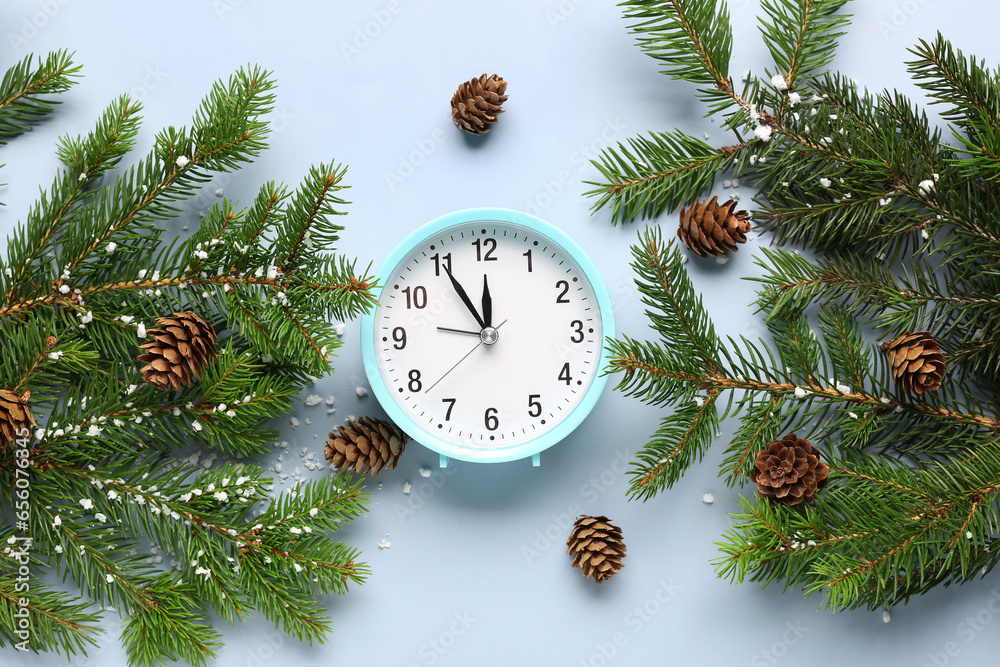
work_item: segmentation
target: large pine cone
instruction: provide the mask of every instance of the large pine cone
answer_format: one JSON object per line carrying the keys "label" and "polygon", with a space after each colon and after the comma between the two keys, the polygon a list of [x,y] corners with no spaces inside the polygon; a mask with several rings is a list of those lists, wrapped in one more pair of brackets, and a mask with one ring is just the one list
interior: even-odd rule
{"label": "large pine cone", "polygon": [[881,351],[888,354],[893,379],[905,392],[914,393],[920,396],[926,391],[940,389],[946,365],[938,343],[930,332],[906,332],[894,339],[883,343],[880,347]]}
{"label": "large pine cone", "polygon": [[582,515],[575,523],[567,542],[567,553],[573,556],[572,566],[582,568],[583,577],[593,577],[594,581],[599,584],[610,578],[622,568],[622,560],[626,554],[626,547],[623,542],[621,528],[610,523],[606,516],[594,516]]}
{"label": "large pine cone", "polygon": [[17,439],[28,436],[22,431],[28,428],[30,433],[30,427],[36,425],[35,419],[28,405],[31,391],[25,390],[20,396],[10,389],[0,389],[0,452],[15,443]]}
{"label": "large pine cone", "polygon": [[746,235],[751,229],[749,215],[746,210],[734,211],[736,203],[733,199],[719,205],[715,196],[709,201],[703,204],[698,198],[690,208],[682,208],[680,212],[680,223],[678,234],[688,248],[702,257],[724,255],[738,250],[737,244],[745,243],[747,239]]}
{"label": "large pine cone", "polygon": [[508,84],[500,77],[494,74],[487,78],[485,73],[479,77],[460,84],[451,101],[453,119],[458,127],[472,134],[486,134],[497,121],[497,116],[504,111],[500,107],[509,97],[504,94]]}
{"label": "large pine cone", "polygon": [[751,473],[750,477],[757,485],[760,494],[774,502],[796,505],[804,501],[809,502],[813,500],[816,492],[827,484],[829,470],[828,466],[819,460],[819,454],[808,441],[792,433],[770,444],[767,449],[759,452],[756,457],[755,468]]}
{"label": "large pine cone", "polygon": [[339,426],[337,432],[331,432],[326,442],[325,457],[333,467],[343,470],[352,470],[357,473],[377,474],[386,467],[395,468],[409,437],[393,423],[369,417],[362,417],[356,422],[347,419],[346,426]]}
{"label": "large pine cone", "polygon": [[140,369],[144,379],[160,390],[179,390],[181,386],[190,384],[193,377],[200,378],[205,364],[216,357],[216,334],[211,324],[195,313],[188,311],[156,319],[159,328],[150,329],[147,334],[154,339],[139,346],[147,352],[138,356],[138,361],[147,364]]}

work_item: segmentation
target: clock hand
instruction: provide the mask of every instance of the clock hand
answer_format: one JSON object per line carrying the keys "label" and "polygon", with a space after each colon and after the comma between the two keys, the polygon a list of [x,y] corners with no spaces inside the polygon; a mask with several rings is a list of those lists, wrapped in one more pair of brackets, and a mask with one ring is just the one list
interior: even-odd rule
{"label": "clock hand", "polygon": [[492,300],[488,285],[487,276],[484,272],[484,275],[482,301],[482,316],[484,323],[484,328],[492,327]]}
{"label": "clock hand", "polygon": [[487,326],[473,305],[467,293],[457,280],[455,279],[447,265],[445,265],[444,268],[456,292],[468,309],[470,311],[481,328],[486,328]]}
{"label": "clock hand", "polygon": [[[434,383],[424,392],[425,394],[429,392],[455,369],[460,364],[485,342],[482,339],[450,368]],[[505,320],[499,324],[494,331],[498,330],[505,324],[507,320]]]}
{"label": "clock hand", "polygon": [[438,326],[437,329],[443,331],[464,334],[473,335],[478,337],[481,336],[481,332],[477,331],[469,330],[458,329],[443,327]]}

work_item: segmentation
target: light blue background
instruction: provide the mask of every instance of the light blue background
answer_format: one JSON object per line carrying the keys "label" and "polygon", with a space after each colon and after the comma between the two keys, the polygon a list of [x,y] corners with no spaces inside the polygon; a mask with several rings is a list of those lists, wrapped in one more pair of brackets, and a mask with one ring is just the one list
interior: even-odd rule
{"label": "light blue background", "polygon": [[[0,63],[61,47],[75,50],[86,75],[51,121],[2,149],[0,231],[6,237],[56,170],[55,141],[60,134],[86,132],[112,97],[130,91],[147,105],[140,143],[144,152],[160,126],[185,124],[212,81],[251,61],[275,70],[279,85],[272,149],[242,173],[217,179],[171,228],[194,223],[219,186],[246,205],[267,178],[296,184],[312,163],[335,158],[349,164],[350,206],[340,250],[377,266],[409,230],[446,212],[469,207],[500,206],[534,212],[573,236],[600,267],[615,301],[618,331],[643,338],[647,331],[627,263],[637,227],[613,228],[606,213],[591,216],[581,181],[598,177],[586,160],[607,143],[639,132],[679,127],[721,143],[733,140],[702,116],[688,85],[668,81],[634,45],[617,8],[607,0],[358,1],[269,3],[259,0],[85,3],[81,0],[7,0],[0,9]],[[485,466],[461,462],[424,480],[417,468],[436,464],[437,456],[414,444],[397,468],[368,483],[372,510],[340,536],[362,549],[374,573],[368,583],[331,602],[334,630],[326,645],[309,647],[281,637],[260,620],[227,630],[219,665],[601,665],[678,664],[713,665],[980,665],[996,663],[1000,584],[993,576],[971,585],[933,592],[895,610],[888,625],[880,612],[817,612],[821,599],[717,580],[710,564],[736,495],[715,478],[721,446],[672,490],[644,504],[625,501],[624,463],[655,428],[659,413],[609,388],[591,416],[575,434],[543,455],[540,469],[525,461]],[[870,88],[897,87],[916,95],[903,66],[907,47],[939,30],[994,67],[1000,59],[992,3],[930,0],[856,1],[854,23],[841,47],[838,67]],[[327,417],[324,405],[298,408],[299,428],[286,427],[286,470],[300,464],[296,452],[306,446],[321,459],[324,435],[349,415],[380,414],[372,396],[357,398],[354,388],[364,386],[357,323],[349,323],[336,374],[306,393],[337,396],[337,414]],[[688,266],[721,333],[755,336],[761,327],[747,306],[752,298],[752,254],[761,240],[755,238],[726,265],[692,261]],[[564,548],[568,521],[579,513],[606,514],[622,527],[629,550],[622,573],[598,588],[570,567]],[[509,82],[507,112],[485,141],[466,138],[451,124],[448,103],[458,83],[483,72],[500,74]],[[735,39],[734,74],[768,65],[755,24],[758,2],[732,2]],[[78,666],[123,664],[114,631],[91,660],[73,659]],[[21,656],[3,652],[4,665],[66,664],[64,658]],[[663,216],[667,236],[672,234],[676,216]],[[714,506],[701,503],[704,492],[715,493]],[[404,480],[413,483],[413,494],[402,494]],[[965,620],[979,615],[978,631]],[[726,424],[720,446],[734,427]]]}

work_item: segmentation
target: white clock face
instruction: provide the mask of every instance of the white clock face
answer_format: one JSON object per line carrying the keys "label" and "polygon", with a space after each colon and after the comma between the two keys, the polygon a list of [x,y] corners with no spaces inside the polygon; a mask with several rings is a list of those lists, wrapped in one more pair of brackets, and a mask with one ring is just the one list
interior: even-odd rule
{"label": "white clock face", "polygon": [[532,229],[512,223],[479,221],[456,225],[427,238],[411,249],[384,281],[379,307],[374,316],[374,339],[379,372],[396,405],[418,426],[465,452],[511,449],[551,431],[572,414],[599,372],[603,340],[600,304],[585,273],[563,248]]}

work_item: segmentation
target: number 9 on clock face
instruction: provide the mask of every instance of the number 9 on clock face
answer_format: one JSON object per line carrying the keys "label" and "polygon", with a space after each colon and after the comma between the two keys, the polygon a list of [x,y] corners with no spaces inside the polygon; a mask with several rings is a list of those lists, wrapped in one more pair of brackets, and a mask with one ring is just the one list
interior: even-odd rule
{"label": "number 9 on clock face", "polygon": [[414,439],[447,458],[484,462],[506,461],[533,456],[562,439],[575,429],[592,409],[606,384],[604,338],[615,335],[610,299],[597,269],[576,243],[558,229],[532,216],[504,209],[472,209],[446,215],[419,228],[400,243],[379,271],[380,294],[377,309],[362,318],[362,354],[372,390],[391,419]]}

